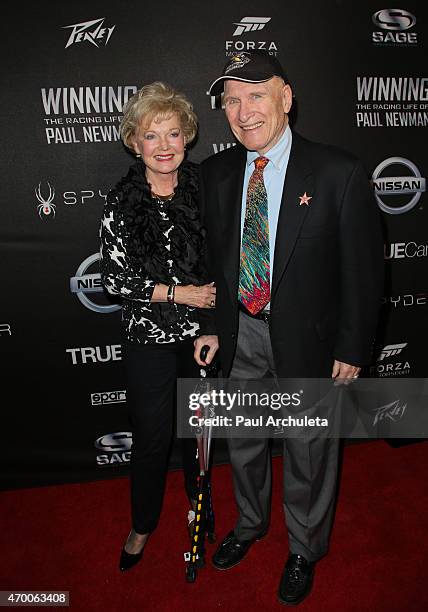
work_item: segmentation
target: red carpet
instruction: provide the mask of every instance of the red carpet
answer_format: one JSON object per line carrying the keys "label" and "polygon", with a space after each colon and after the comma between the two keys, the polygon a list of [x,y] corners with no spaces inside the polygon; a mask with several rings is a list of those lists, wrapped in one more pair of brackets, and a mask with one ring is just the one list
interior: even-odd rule
{"label": "red carpet", "polygon": [[[148,544],[143,561],[127,574],[120,574],[117,568],[119,552],[128,528],[128,483],[125,479],[4,492],[0,494],[2,512],[0,590],[70,590],[71,609],[85,611],[192,611],[285,610],[276,600],[276,590],[287,552],[287,545],[281,503],[280,458],[274,461],[274,485],[272,523],[268,536],[252,548],[241,565],[226,572],[218,572],[210,565],[200,571],[196,583],[186,584],[182,552],[187,549],[186,504],[180,472],[171,473],[160,526]],[[298,609],[303,611],[419,611],[428,608],[426,573],[428,553],[427,506],[428,443],[424,442],[395,449],[380,441],[345,447],[341,488],[330,552],[318,565],[312,594]],[[234,522],[235,514],[229,465],[214,468],[213,483],[218,538],[222,537]]]}

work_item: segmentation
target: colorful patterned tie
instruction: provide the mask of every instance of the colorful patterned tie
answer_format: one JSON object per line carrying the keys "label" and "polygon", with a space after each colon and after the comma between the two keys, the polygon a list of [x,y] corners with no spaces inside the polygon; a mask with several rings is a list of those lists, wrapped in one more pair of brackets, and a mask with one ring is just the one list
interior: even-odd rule
{"label": "colorful patterned tie", "polygon": [[270,266],[268,209],[267,194],[263,179],[263,171],[269,160],[264,157],[258,157],[255,161],[255,169],[249,180],[248,186],[245,218],[242,239],[238,299],[249,312],[254,315],[261,311],[270,300]]}

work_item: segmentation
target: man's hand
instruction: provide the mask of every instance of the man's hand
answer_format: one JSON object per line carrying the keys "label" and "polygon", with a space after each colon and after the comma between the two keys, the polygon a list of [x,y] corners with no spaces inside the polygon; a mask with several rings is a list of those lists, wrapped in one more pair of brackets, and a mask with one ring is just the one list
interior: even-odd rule
{"label": "man's hand", "polygon": [[[209,365],[212,361],[219,347],[218,339],[217,335],[204,335],[197,338],[194,343],[195,349],[194,354],[194,358],[198,365],[203,366]],[[204,345],[208,345],[210,347],[205,361],[200,360],[200,354],[201,350]]]}
{"label": "man's hand", "polygon": [[332,376],[337,382],[339,384],[341,383],[348,384],[354,379],[358,378],[359,373],[362,368],[355,366],[336,360],[335,359],[332,371]]}

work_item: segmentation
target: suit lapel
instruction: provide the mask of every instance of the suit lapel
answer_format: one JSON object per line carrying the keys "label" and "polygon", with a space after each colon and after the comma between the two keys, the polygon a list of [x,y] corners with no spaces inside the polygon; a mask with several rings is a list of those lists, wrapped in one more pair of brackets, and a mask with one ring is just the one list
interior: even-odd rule
{"label": "suit lapel", "polygon": [[310,205],[300,205],[300,198],[305,192],[309,196],[313,196],[314,184],[312,172],[304,140],[297,133],[293,132],[292,146],[283,191],[275,241],[274,263],[271,294],[273,299],[292,253],[301,227],[308,212]]}
{"label": "suit lapel", "polygon": [[237,159],[233,160],[228,167],[229,172],[222,181],[218,183],[219,201],[219,208],[221,220],[223,252],[219,256],[223,257],[225,264],[223,268],[225,277],[230,294],[232,303],[237,302],[240,260],[241,224],[241,212],[243,183],[245,170],[246,154],[245,150],[238,145],[236,148]]}

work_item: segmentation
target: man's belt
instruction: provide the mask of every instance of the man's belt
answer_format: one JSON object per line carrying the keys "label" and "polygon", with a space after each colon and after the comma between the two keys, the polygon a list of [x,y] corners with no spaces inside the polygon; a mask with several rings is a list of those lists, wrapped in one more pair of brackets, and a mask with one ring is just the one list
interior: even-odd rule
{"label": "man's belt", "polygon": [[259,313],[255,314],[250,313],[242,304],[243,303],[239,302],[238,301],[239,309],[243,312],[249,317],[253,319],[256,319],[261,320],[268,324],[270,319],[270,311],[264,310],[260,311]]}

